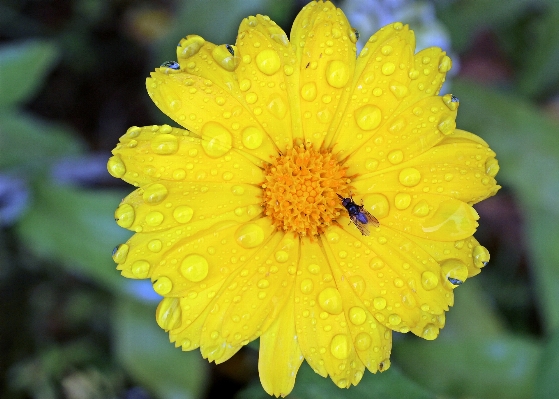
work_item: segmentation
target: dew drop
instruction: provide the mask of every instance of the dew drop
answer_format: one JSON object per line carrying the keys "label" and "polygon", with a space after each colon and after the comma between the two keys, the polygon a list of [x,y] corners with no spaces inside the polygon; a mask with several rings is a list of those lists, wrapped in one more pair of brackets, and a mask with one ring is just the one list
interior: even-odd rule
{"label": "dew drop", "polygon": [[120,178],[124,176],[126,172],[126,168],[122,160],[119,155],[115,155],[108,159],[107,168],[109,172],[113,177]]}
{"label": "dew drop", "polygon": [[208,260],[207,262],[206,258],[198,254],[191,254],[186,257],[182,262],[180,268],[180,273],[188,280],[192,282],[198,282],[203,280],[207,277],[209,269]]}
{"label": "dew drop", "polygon": [[317,96],[317,88],[315,83],[313,82],[309,82],[305,84],[304,84],[301,89],[301,97],[305,100],[310,102],[315,100]]}
{"label": "dew drop", "polygon": [[205,153],[210,157],[217,158],[226,154],[232,148],[232,137],[230,132],[222,125],[213,121],[205,124],[202,128],[202,147]]}
{"label": "dew drop", "polygon": [[173,135],[169,134],[157,134],[151,141],[151,148],[154,153],[161,155],[170,155],[175,153],[178,151],[179,145],[177,137]]}
{"label": "dew drop", "polygon": [[215,47],[212,51],[212,57],[216,63],[226,70],[230,72],[234,71],[238,64],[239,58],[234,56],[235,55],[231,53],[230,48],[232,48],[234,54],[235,50],[234,46],[226,45],[221,45]]}
{"label": "dew drop", "polygon": [[407,86],[401,84],[396,82],[391,82],[390,86],[389,87],[390,90],[394,95],[397,99],[401,99],[407,96],[409,91]]}
{"label": "dew drop", "polygon": [[201,37],[197,35],[190,35],[185,40],[181,41],[180,46],[182,49],[179,54],[179,57],[184,58],[188,58],[198,53],[206,41]]}
{"label": "dew drop", "polygon": [[456,124],[454,116],[450,116],[441,120],[437,127],[440,132],[445,135],[449,135],[454,132],[456,128]]}
{"label": "dew drop", "polygon": [[343,309],[342,304],[342,298],[338,290],[332,287],[328,287],[321,291],[318,297],[318,302],[320,307],[325,311],[331,314],[336,315],[341,313]]}
{"label": "dew drop", "polygon": [[132,273],[135,277],[140,279],[147,278],[149,273],[150,267],[150,263],[144,260],[139,260],[134,262],[131,266],[131,271]]}
{"label": "dew drop", "polygon": [[371,345],[372,341],[371,337],[368,333],[364,332],[360,332],[355,338],[354,343],[356,348],[361,351],[365,351],[369,349]]}
{"label": "dew drop", "polygon": [[144,191],[142,195],[143,200],[150,205],[154,205],[162,202],[168,195],[168,191],[167,187],[160,183],[156,183],[148,186],[144,188]]}
{"label": "dew drop", "polygon": [[489,262],[490,256],[488,250],[484,247],[480,245],[477,245],[473,250],[472,254],[474,262],[474,266],[478,268],[482,268]]}
{"label": "dew drop", "polygon": [[112,255],[112,258],[115,263],[119,264],[125,262],[126,259],[128,254],[129,249],[129,245],[125,244],[121,244],[114,248]]}
{"label": "dew drop", "polygon": [[332,87],[337,88],[341,88],[346,85],[349,79],[350,75],[350,70],[347,64],[341,61],[337,60],[333,60],[328,63],[326,70],[326,80]]}
{"label": "dew drop", "polygon": [[427,340],[434,340],[438,335],[438,333],[439,329],[435,326],[432,324],[427,324],[424,328],[422,334],[422,338],[426,339]]}
{"label": "dew drop", "polygon": [[176,207],[173,212],[173,217],[177,222],[182,223],[187,223],[192,219],[193,213],[193,209],[190,207],[185,205],[181,205]]}
{"label": "dew drop", "polygon": [[238,228],[235,233],[235,237],[238,244],[242,247],[248,249],[256,247],[260,245],[264,240],[264,232],[262,228],[258,225],[254,223],[248,223]]}
{"label": "dew drop", "polygon": [[135,218],[135,212],[133,207],[129,204],[124,203],[120,205],[116,210],[114,216],[117,224],[122,227],[126,228],[130,227],[133,223]]}
{"label": "dew drop", "polygon": [[381,297],[377,297],[373,299],[373,304],[374,308],[378,310],[382,310],[386,308],[387,302],[385,298]]}
{"label": "dew drop", "polygon": [[486,169],[486,174],[492,177],[496,176],[500,168],[498,162],[495,158],[491,158],[486,161],[485,167]]}
{"label": "dew drop", "polygon": [[411,187],[415,186],[420,182],[421,176],[420,172],[417,169],[413,168],[404,168],[399,174],[399,180],[401,184],[407,187]]}
{"label": "dew drop", "polygon": [[466,265],[461,261],[457,259],[447,259],[440,264],[441,269],[441,273],[443,281],[448,281],[454,286],[459,285],[467,279],[468,275],[468,269]]}
{"label": "dew drop", "polygon": [[452,63],[451,58],[445,55],[441,60],[438,66],[439,71],[443,73],[445,73],[449,71],[452,67]]}
{"label": "dew drop", "polygon": [[380,257],[376,256],[378,257],[374,257],[370,260],[369,265],[373,270],[379,270],[383,268],[385,264],[383,260]]}
{"label": "dew drop", "polygon": [[168,331],[180,327],[182,320],[182,310],[180,306],[180,299],[175,297],[162,298],[163,299],[158,306],[156,312],[156,320],[159,326],[166,331]]}
{"label": "dew drop", "polygon": [[280,250],[275,253],[275,257],[276,261],[280,263],[284,263],[288,260],[289,256],[289,255],[286,251]]}
{"label": "dew drop", "polygon": [[420,217],[424,217],[428,215],[429,213],[429,207],[428,203],[424,200],[422,198],[414,207],[412,213],[416,216]]}
{"label": "dew drop", "polygon": [[364,309],[356,306],[357,307],[352,307],[349,311],[349,318],[352,323],[356,325],[362,325],[366,320],[366,313]]}
{"label": "dew drop", "polygon": [[382,65],[381,70],[384,75],[390,75],[393,73],[394,73],[396,67],[394,63],[390,62],[387,62]]}
{"label": "dew drop", "polygon": [[167,294],[172,290],[172,286],[173,286],[172,282],[169,278],[164,276],[160,276],[153,284],[153,289],[154,287],[155,292],[162,296]]}
{"label": "dew drop", "polygon": [[378,160],[377,160],[373,158],[369,158],[365,160],[365,168],[370,171],[372,171],[376,170],[379,164]]}
{"label": "dew drop", "polygon": [[310,273],[315,275],[319,273],[320,271],[320,267],[318,264],[312,263],[314,264],[309,264],[307,267],[307,269]]}
{"label": "dew drop", "polygon": [[[330,351],[333,356],[337,359],[342,360],[348,358],[350,351],[350,342],[348,336],[345,334],[339,334],[334,336],[331,342],[330,347]],[[348,384],[346,383],[344,386]]]}
{"label": "dew drop", "polygon": [[331,231],[326,234],[326,237],[329,242],[334,244],[339,242],[339,235],[335,232]]}
{"label": "dew drop", "polygon": [[426,271],[422,273],[421,279],[421,283],[425,290],[431,290],[437,287],[439,279],[438,278],[434,273],[429,271]]}
{"label": "dew drop", "polygon": [[243,130],[242,135],[242,139],[243,145],[247,148],[252,150],[260,147],[263,141],[265,133],[259,129],[253,126],[249,126]]}
{"label": "dew drop", "polygon": [[404,155],[402,151],[400,150],[393,150],[395,151],[391,151],[388,155],[388,159],[390,163],[395,164],[401,163],[403,161]]}
{"label": "dew drop", "polygon": [[307,294],[311,293],[314,287],[313,281],[312,280],[307,278],[307,279],[302,280],[300,284],[300,289],[303,294]]}
{"label": "dew drop", "polygon": [[148,249],[152,252],[156,253],[160,252],[162,248],[162,244],[161,240],[157,239],[153,239],[155,240],[151,240],[148,244]]}
{"label": "dew drop", "polygon": [[271,49],[267,49],[260,52],[256,57],[256,65],[259,70],[263,73],[269,76],[273,75],[280,69],[281,65],[281,61],[277,52]]}
{"label": "dew drop", "polygon": [[408,208],[410,206],[411,202],[411,198],[410,194],[406,193],[397,193],[395,196],[394,203],[396,208],[400,210],[404,210]]}
{"label": "dew drop", "polygon": [[153,211],[148,213],[145,217],[145,221],[147,225],[154,227],[158,226],[163,222],[164,216],[161,212],[155,211]]}
{"label": "dew drop", "polygon": [[379,126],[382,120],[382,113],[380,109],[376,106],[368,104],[360,108],[355,111],[354,115],[357,125],[362,129],[367,131],[372,130]]}

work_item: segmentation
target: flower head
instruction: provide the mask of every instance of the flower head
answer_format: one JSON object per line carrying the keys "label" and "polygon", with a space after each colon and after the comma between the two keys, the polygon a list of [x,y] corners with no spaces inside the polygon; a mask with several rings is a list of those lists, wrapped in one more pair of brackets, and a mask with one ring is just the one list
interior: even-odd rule
{"label": "flower head", "polygon": [[[444,314],[453,303],[453,290],[470,276],[476,275],[489,259],[488,251],[473,238],[479,216],[471,206],[498,191],[494,177],[499,169],[494,153],[481,138],[455,128],[458,100],[451,95],[437,96],[452,62],[442,50],[433,47],[414,54],[414,34],[401,22],[384,27],[367,41],[357,58],[355,46],[358,36],[342,13],[329,2],[314,1],[305,6],[294,22],[290,38],[265,15],[243,19],[235,45],[215,45],[194,34],[180,41],[177,51],[178,61],[165,63],[147,78],[148,93],[159,108],[181,126],[131,127],[121,139],[107,165],[111,174],[139,187],[124,199],[114,214],[118,224],[137,233],[112,255],[124,277],[151,280],[155,291],[164,297],[156,311],[157,322],[184,351],[200,348],[203,356],[220,364],[249,342],[260,337],[259,371],[263,386],[271,395],[288,395],[304,358],[319,375],[328,376],[341,388],[357,384],[367,369],[374,373],[389,368],[392,331],[411,332],[426,339],[434,339],[445,322]],[[380,226],[368,222],[367,213],[378,220]]]}

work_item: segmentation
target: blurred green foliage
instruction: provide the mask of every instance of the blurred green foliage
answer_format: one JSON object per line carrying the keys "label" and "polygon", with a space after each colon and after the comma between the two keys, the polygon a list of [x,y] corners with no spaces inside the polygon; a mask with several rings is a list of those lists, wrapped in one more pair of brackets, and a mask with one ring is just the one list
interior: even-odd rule
{"label": "blurred green foliage", "polygon": [[[187,354],[175,349],[153,318],[157,299],[150,293],[151,287],[121,278],[110,257],[111,249],[129,236],[112,221],[113,210],[131,188],[109,186],[109,178],[97,176],[98,183],[62,182],[53,174],[53,167],[66,158],[86,159],[95,149],[107,154],[127,126],[161,118],[159,112],[147,117],[137,110],[154,109],[143,90],[143,78],[151,68],[174,57],[174,46],[181,37],[195,32],[214,42],[234,42],[238,23],[246,14],[266,13],[288,31],[298,6],[292,1],[252,0],[141,2],[70,0],[62,2],[24,2],[8,0],[0,5],[0,172],[24,178],[32,195],[25,211],[13,226],[2,227],[0,238],[0,344],[2,349],[0,397],[12,398],[114,398],[209,398],[220,390],[219,381],[229,378],[232,389],[226,397],[267,398],[256,378],[256,366],[236,355],[230,362],[236,367],[253,366],[244,374],[224,368],[209,367],[196,350]],[[483,219],[478,238],[492,250],[492,261],[483,273],[456,291],[456,305],[447,316],[447,326],[435,342],[426,342],[412,336],[395,334],[392,368],[381,374],[366,373],[360,385],[341,391],[303,364],[292,397],[301,399],[382,397],[387,398],[555,398],[559,389],[559,159],[559,28],[559,3],[549,0],[527,1],[461,0],[437,3],[439,16],[451,32],[454,49],[463,56],[463,75],[452,82],[452,92],[461,99],[458,126],[482,136],[496,152],[502,169],[497,178],[506,189],[479,209]],[[480,36],[490,37],[497,52],[479,52]],[[508,242],[501,236],[512,227],[520,232]],[[507,198],[512,198],[512,218]]]}

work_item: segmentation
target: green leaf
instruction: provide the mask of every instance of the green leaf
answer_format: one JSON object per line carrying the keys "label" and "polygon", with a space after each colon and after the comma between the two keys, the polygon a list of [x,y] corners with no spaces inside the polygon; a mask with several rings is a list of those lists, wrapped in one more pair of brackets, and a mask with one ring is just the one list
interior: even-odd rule
{"label": "green leaf", "polygon": [[470,397],[489,399],[523,399],[531,396],[535,378],[537,362],[541,352],[540,347],[533,341],[526,338],[516,337],[510,335],[490,336],[467,336],[460,339],[438,339],[434,341],[425,341],[415,337],[394,343],[393,357],[407,374],[437,393],[459,398]]}
{"label": "green leaf", "polygon": [[159,327],[155,320],[155,307],[142,305],[129,301],[118,301],[114,319],[117,357],[139,384],[147,387],[157,394],[156,396],[163,399],[170,399],[199,398],[206,384],[208,376],[208,363],[203,359],[198,350],[191,352],[183,352],[169,342],[168,334]]}
{"label": "green leaf", "polygon": [[559,256],[559,226],[556,222],[559,218],[559,137],[559,124],[524,100],[507,93],[501,93],[473,83],[455,80],[453,84],[454,93],[461,99],[458,115],[458,126],[479,135],[488,142],[497,155],[501,168],[497,178],[500,183],[508,185],[514,189],[521,202],[521,208],[526,217],[527,229],[525,237],[529,240],[531,255],[535,265],[533,269],[536,286],[534,292],[538,297],[546,329],[551,331],[559,327]]}
{"label": "green leaf", "polygon": [[559,7],[550,7],[549,11],[536,21],[537,24],[535,34],[530,39],[530,50],[521,60],[525,62],[519,76],[519,88],[521,93],[530,96],[535,96],[549,89],[552,85],[557,83],[559,77],[557,73],[557,65],[559,65],[559,28]]}
{"label": "green leaf", "polygon": [[77,154],[82,151],[82,143],[77,140],[70,130],[59,125],[47,122],[20,112],[9,110],[2,110],[0,114],[0,154],[0,168],[11,167],[23,167],[32,169],[36,172],[45,170],[53,160],[66,156]]}
{"label": "green leaf", "polygon": [[37,187],[33,204],[28,212],[17,225],[17,231],[23,244],[38,255],[59,262],[73,272],[80,272],[110,289],[122,293],[127,280],[120,276],[111,257],[112,250],[116,245],[125,241],[131,234],[115,224],[113,214],[123,195],[114,192],[83,190],[44,183]]}
{"label": "green leaf", "polygon": [[556,399],[559,391],[559,379],[557,378],[559,375],[559,329],[552,335],[543,349],[541,358],[538,365],[536,381],[534,392],[532,397],[535,399]]}
{"label": "green leaf", "polygon": [[0,107],[11,105],[29,100],[38,90],[41,86],[44,78],[54,65],[58,57],[58,50],[55,45],[51,42],[43,40],[31,40],[27,41],[5,45],[0,47],[0,94]]}
{"label": "green leaf", "polygon": [[[307,363],[303,363],[297,375],[294,389],[290,397],[301,399],[353,399],[372,398],[395,399],[407,398],[420,399],[432,399],[436,397],[408,378],[393,364],[386,372],[372,374],[366,370],[361,382],[356,386],[352,386],[348,389],[340,389],[328,378],[324,378],[314,372]],[[259,382],[255,382],[236,396],[240,399],[267,399],[271,397],[265,393]]]}

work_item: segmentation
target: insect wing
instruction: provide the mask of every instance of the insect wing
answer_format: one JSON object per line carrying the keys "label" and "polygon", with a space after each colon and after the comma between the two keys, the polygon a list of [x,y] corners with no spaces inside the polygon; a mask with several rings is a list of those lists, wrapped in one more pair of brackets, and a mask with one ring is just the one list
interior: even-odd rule
{"label": "insect wing", "polygon": [[377,227],[381,226],[377,218],[372,215],[362,206],[361,207],[361,213],[365,215],[367,219],[367,221],[373,225],[373,226]]}
{"label": "insect wing", "polygon": [[369,235],[369,231],[366,226],[365,224],[361,223],[358,219],[356,215],[351,215],[350,218],[351,220],[361,233],[363,235],[367,236]]}

